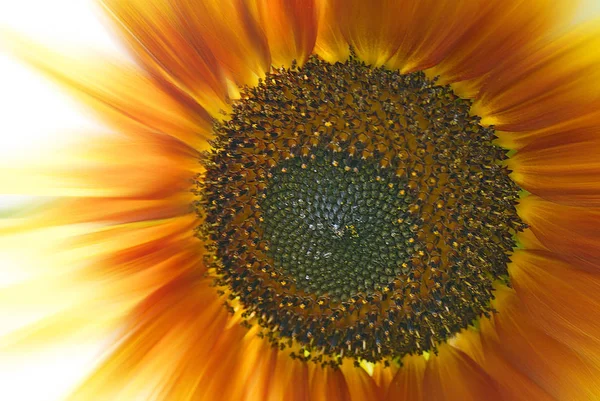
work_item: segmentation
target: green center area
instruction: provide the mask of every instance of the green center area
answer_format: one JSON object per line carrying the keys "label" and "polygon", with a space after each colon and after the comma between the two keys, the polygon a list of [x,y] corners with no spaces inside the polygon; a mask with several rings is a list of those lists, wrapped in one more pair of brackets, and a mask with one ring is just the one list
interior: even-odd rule
{"label": "green center area", "polygon": [[[263,215],[262,227],[265,239],[269,244],[269,257],[273,259],[275,268],[292,278],[298,288],[318,296],[327,295],[337,300],[348,300],[351,296],[362,293],[370,294],[393,282],[395,277],[402,272],[402,264],[407,262],[412,251],[409,239],[416,234],[410,228],[410,217],[407,209],[412,201],[408,195],[398,195],[408,183],[390,170],[381,172],[374,163],[364,165],[360,170],[333,165],[330,157],[321,152],[316,158],[305,163],[299,159],[292,159],[281,164],[274,174],[266,191],[266,197],[261,204]],[[358,164],[349,157],[346,164]]]}

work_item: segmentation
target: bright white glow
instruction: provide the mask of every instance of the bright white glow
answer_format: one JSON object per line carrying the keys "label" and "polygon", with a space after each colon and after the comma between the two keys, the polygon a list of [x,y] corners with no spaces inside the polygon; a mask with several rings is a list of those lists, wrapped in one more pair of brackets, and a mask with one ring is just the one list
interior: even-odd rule
{"label": "bright white glow", "polygon": [[[98,129],[99,123],[85,113],[83,108],[46,79],[13,58],[3,48],[2,39],[0,35],[0,124],[0,158],[24,156],[30,147],[41,148],[75,134]],[[0,33],[7,28],[25,35],[45,45],[76,54],[77,49],[96,50],[126,58],[124,51],[106,27],[106,22],[100,14],[99,7],[91,0],[19,0],[15,1],[0,1]],[[24,354],[11,355],[0,350],[0,399],[14,401],[60,401],[93,368],[103,347],[103,339],[94,339],[87,342],[63,344],[49,349],[41,347]],[[0,288],[20,279],[20,258],[10,250],[0,249]],[[27,197],[0,195],[0,219],[12,208],[31,199]]]}
{"label": "bright white glow", "polygon": [[[0,89],[0,108],[1,112],[0,127],[0,153],[2,157],[18,157],[25,154],[31,147],[43,148],[48,144],[75,133],[80,134],[90,130],[97,130],[99,124],[86,113],[84,108],[38,73],[14,58],[6,51],[8,39],[2,34],[4,30],[17,32],[49,47],[73,54],[77,54],[78,49],[93,50],[126,58],[124,49],[107,29],[107,23],[98,5],[91,0],[21,0],[0,2]],[[22,200],[18,197],[0,197],[0,209]]]}
{"label": "bright white glow", "polygon": [[576,17],[576,21],[583,21],[595,19],[600,17],[600,0],[582,0],[580,10]]}
{"label": "bright white glow", "polygon": [[[84,113],[82,108],[50,83],[3,52],[0,46],[0,157],[12,156],[24,153],[31,146],[42,147],[72,133],[95,128],[98,123]],[[0,0],[0,28],[10,28],[46,44],[63,50],[80,48],[93,49],[125,56],[123,48],[106,28],[106,21],[99,13],[98,7],[93,0]],[[72,344],[44,351],[36,349],[27,355],[7,355],[0,352],[0,400],[21,401],[61,401],[73,384],[82,378],[93,364],[102,347],[100,340],[87,343]],[[584,0],[577,20],[591,19],[600,15],[600,0]],[[27,201],[26,197],[0,195],[0,218],[3,210]],[[11,265],[13,271],[18,270],[13,256],[0,250],[0,270]],[[9,280],[19,279],[13,276]]]}

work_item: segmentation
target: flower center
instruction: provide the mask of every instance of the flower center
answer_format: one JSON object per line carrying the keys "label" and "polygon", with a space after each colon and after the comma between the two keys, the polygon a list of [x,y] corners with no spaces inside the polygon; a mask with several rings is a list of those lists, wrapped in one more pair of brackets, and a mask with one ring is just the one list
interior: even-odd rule
{"label": "flower center", "polygon": [[395,276],[402,273],[402,264],[408,265],[414,233],[410,226],[412,220],[408,210],[411,200],[399,193],[407,184],[406,178],[398,177],[392,169],[380,171],[376,163],[342,155],[342,164],[360,166],[356,170],[343,168],[331,156],[317,150],[315,159],[304,162],[297,157],[281,163],[282,168],[275,171],[266,192],[266,197],[261,203],[263,221],[261,225],[263,237],[269,245],[268,255],[273,261],[274,268],[291,277],[297,288],[317,296],[328,296],[334,301],[347,301],[353,296],[370,295],[393,283]]}
{"label": "flower center", "polygon": [[204,222],[198,231],[208,250],[207,263],[232,310],[240,310],[244,323],[260,327],[260,334],[278,346],[292,348],[291,356],[336,365],[345,357],[385,362],[412,353],[435,351],[437,345],[492,311],[493,282],[508,279],[507,264],[514,245],[514,234],[524,227],[515,210],[519,190],[501,164],[506,152],[493,144],[494,129],[479,126],[479,118],[469,115],[470,103],[455,96],[449,86],[440,86],[420,73],[404,74],[379,68],[370,68],[354,59],[333,66],[313,56],[302,68],[277,69],[255,88],[245,88],[228,121],[215,123],[213,149],[203,160],[207,171],[198,180],[198,211]]}

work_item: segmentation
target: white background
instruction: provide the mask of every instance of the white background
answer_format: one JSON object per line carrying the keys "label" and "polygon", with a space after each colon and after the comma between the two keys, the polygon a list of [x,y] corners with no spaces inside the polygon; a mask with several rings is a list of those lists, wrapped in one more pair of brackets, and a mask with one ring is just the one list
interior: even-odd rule
{"label": "white background", "polygon": [[[90,0],[0,0],[0,159],[17,158],[33,147],[40,148],[76,132],[84,132],[98,124],[74,101],[37,73],[10,57],[7,51],[6,34],[1,30],[9,28],[58,50],[77,54],[78,49],[95,49],[125,57],[124,51],[115,38],[108,30],[108,24],[101,14],[100,7]],[[79,343],[60,347],[41,353],[37,349],[28,355],[17,356],[0,353],[0,401],[54,401],[63,400],[66,394],[93,366],[102,347],[101,343]],[[26,197],[0,195],[0,217],[14,206],[27,201]],[[3,285],[3,272],[15,267],[15,258],[10,258],[10,250],[0,250],[0,292]],[[13,317],[4,316],[0,312],[0,320]]]}
{"label": "white background", "polygon": [[[4,49],[6,37],[1,30],[8,28],[24,34],[40,42],[61,50],[77,53],[77,49],[96,49],[126,58],[123,48],[108,29],[108,23],[93,0],[0,0],[0,159],[12,158],[24,154],[32,147],[41,147],[73,132],[81,132],[98,124],[82,108],[45,79],[10,57]],[[100,344],[73,344],[68,347],[23,358],[9,358],[0,354],[0,399],[10,401],[42,401],[61,400],[71,385],[82,377],[91,365],[100,348]],[[578,20],[597,17],[600,13],[600,0],[584,0]],[[0,195],[0,214],[28,200],[27,197]],[[0,290],[2,287],[2,267],[12,262],[0,249]]]}

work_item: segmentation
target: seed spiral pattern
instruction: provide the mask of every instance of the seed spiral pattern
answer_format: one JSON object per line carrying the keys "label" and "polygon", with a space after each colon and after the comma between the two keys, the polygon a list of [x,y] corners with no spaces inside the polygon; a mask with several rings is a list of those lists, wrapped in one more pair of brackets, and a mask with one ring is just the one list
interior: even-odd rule
{"label": "seed spiral pattern", "polygon": [[364,163],[359,172],[334,166],[331,158],[317,152],[315,159],[304,163],[297,158],[284,162],[285,174],[280,170],[275,173],[261,207],[263,211],[263,237],[271,247],[267,255],[274,261],[275,269],[292,276],[297,287],[318,296],[327,295],[335,301],[348,300],[354,295],[373,293],[392,283],[396,275],[402,273],[403,265],[410,261],[406,250],[410,248],[411,231],[409,227],[410,217],[407,210],[411,200],[398,195],[398,188],[406,187],[406,180],[398,178],[392,170],[380,171],[375,164]]}
{"label": "seed spiral pattern", "polygon": [[494,129],[480,126],[478,117],[470,115],[470,102],[457,97],[448,86],[440,86],[420,72],[405,75],[381,68],[371,68],[354,59],[332,65],[312,56],[304,66],[274,70],[254,88],[244,88],[227,122],[216,122],[212,149],[202,160],[206,170],[197,180],[197,210],[204,223],[197,230],[207,249],[207,263],[230,308],[241,308],[245,324],[260,327],[260,334],[283,349],[289,347],[293,357],[337,366],[344,357],[388,362],[408,354],[435,351],[438,344],[492,311],[493,283],[498,280],[508,281],[507,264],[514,245],[514,235],[524,227],[515,210],[520,191],[501,162],[506,158],[505,151],[493,144]]}

